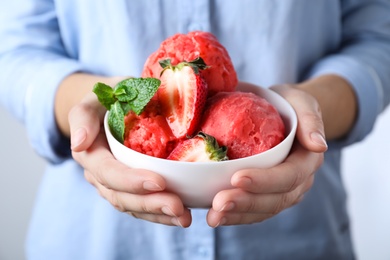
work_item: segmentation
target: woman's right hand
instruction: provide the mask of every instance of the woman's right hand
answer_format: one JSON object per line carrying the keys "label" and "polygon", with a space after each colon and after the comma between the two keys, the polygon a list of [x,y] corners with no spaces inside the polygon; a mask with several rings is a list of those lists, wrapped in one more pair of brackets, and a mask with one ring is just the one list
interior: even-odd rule
{"label": "woman's right hand", "polygon": [[189,209],[183,206],[182,202],[178,196],[172,193],[165,191],[166,185],[165,180],[158,174],[147,170],[139,169],[132,169],[128,167],[116,160],[110,151],[102,125],[104,115],[106,111],[102,105],[100,105],[95,95],[91,91],[83,98],[81,102],[71,108],[68,118],[71,142],[72,156],[84,169],[84,174],[87,181],[97,188],[98,193],[120,211],[125,212],[137,218],[157,223],[187,227],[191,224],[191,214]]}

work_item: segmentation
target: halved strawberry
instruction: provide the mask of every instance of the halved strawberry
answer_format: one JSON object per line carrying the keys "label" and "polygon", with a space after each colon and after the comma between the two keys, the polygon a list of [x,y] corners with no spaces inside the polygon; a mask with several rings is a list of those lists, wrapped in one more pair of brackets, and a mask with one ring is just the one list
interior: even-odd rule
{"label": "halved strawberry", "polygon": [[175,148],[166,159],[181,161],[194,162],[221,161],[228,160],[227,154],[227,150],[226,146],[219,146],[215,138],[200,131],[196,136],[190,139],[182,140]]}
{"label": "halved strawberry", "polygon": [[163,68],[160,79],[161,83],[157,93],[162,109],[162,113],[166,118],[169,125],[176,138],[180,139],[191,135],[196,131],[202,115],[207,96],[207,84],[198,71],[208,67],[200,57],[190,62],[182,62],[177,65],[172,65],[169,59],[160,61],[160,64]]}

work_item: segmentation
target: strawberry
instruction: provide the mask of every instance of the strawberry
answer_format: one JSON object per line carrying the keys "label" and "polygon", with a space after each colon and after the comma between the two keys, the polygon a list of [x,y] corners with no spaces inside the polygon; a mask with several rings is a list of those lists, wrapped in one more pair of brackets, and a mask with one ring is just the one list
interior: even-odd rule
{"label": "strawberry", "polygon": [[161,84],[157,92],[161,107],[163,116],[165,116],[169,125],[170,126],[175,137],[179,139],[190,136],[196,131],[201,118],[206,101],[207,95],[207,84],[201,75],[199,70],[206,69],[207,67],[203,60],[200,57],[190,62],[182,62],[176,65],[172,65],[170,59],[160,61],[160,64],[163,69],[160,76]]}
{"label": "strawberry", "polygon": [[227,150],[226,146],[219,146],[215,138],[200,131],[196,136],[190,139],[186,139],[181,141],[170,154],[167,159],[180,161],[195,162],[221,161],[228,160],[228,157],[226,156]]}

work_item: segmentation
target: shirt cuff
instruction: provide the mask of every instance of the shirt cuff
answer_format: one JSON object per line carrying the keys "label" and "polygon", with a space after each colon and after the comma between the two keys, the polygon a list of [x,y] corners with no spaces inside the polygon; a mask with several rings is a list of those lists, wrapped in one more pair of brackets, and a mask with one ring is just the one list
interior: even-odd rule
{"label": "shirt cuff", "polygon": [[[314,66],[307,77],[312,78],[327,74],[339,75],[349,82],[354,89],[358,104],[358,111],[354,126],[347,136],[339,140],[335,141],[329,142],[329,148],[340,148],[362,140],[366,136],[370,133],[374,125],[377,116],[381,111],[383,106],[381,97],[383,94],[381,83],[378,76],[374,70],[368,66],[361,63],[346,55],[332,55],[322,60]],[[337,102],[344,102],[341,100],[337,100]]]}
{"label": "shirt cuff", "polygon": [[32,146],[39,155],[45,158],[52,163],[59,163],[71,156],[70,143],[69,139],[62,135],[58,128],[55,117],[54,108],[55,97],[58,86],[65,77],[73,73],[83,70],[82,66],[75,61],[70,59],[58,58],[45,63],[41,63],[42,67],[36,70],[36,79],[40,79],[40,81],[32,80],[27,88],[25,99],[25,122],[30,142]]}

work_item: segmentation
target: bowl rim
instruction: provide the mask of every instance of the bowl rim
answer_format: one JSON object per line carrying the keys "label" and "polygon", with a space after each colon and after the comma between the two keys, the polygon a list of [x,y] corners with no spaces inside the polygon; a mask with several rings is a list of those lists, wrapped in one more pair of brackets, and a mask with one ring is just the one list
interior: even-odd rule
{"label": "bowl rim", "polygon": [[[223,161],[213,162],[193,162],[179,161],[169,160],[164,158],[160,158],[141,153],[126,146],[118,141],[112,134],[109,128],[108,123],[108,117],[109,111],[106,112],[104,118],[104,126],[106,136],[108,131],[111,136],[113,140],[116,144],[121,146],[141,156],[144,156],[153,160],[160,161],[163,163],[171,163],[187,165],[208,165],[217,163],[220,164],[230,164],[233,162],[242,162],[246,160],[252,160],[254,157],[271,153],[280,146],[291,138],[295,138],[296,128],[297,130],[298,121],[296,113],[294,109],[290,103],[279,94],[271,89],[249,84],[242,88],[238,88],[234,91],[250,92],[260,96],[260,97],[264,98],[263,95],[262,94],[254,93],[253,89],[259,92],[263,92],[276,98],[281,102],[284,103],[283,105],[288,111],[292,116],[289,120],[290,120],[290,131],[280,143],[273,147],[263,152],[249,156],[241,158]],[[265,99],[273,105],[272,103],[265,98]],[[282,120],[286,123],[283,118],[282,115]],[[276,108],[279,113],[281,112]]]}

